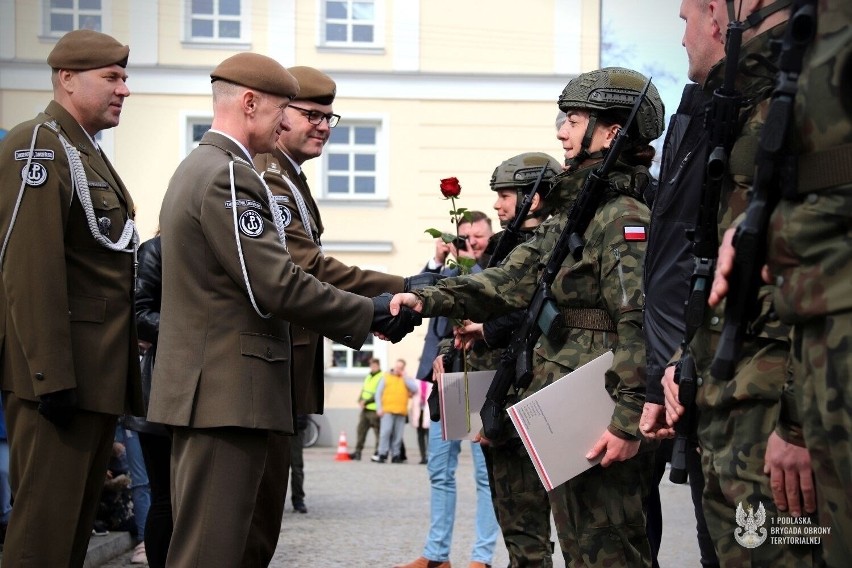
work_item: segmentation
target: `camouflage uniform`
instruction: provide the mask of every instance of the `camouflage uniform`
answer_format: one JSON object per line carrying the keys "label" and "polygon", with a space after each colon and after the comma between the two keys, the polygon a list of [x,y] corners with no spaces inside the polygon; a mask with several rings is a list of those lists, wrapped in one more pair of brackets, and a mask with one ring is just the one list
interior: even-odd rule
{"label": "camouflage uniform", "polygon": [[817,484],[819,523],[832,531],[821,539],[828,566],[848,565],[852,552],[852,449],[849,436],[852,429],[852,316],[852,232],[852,178],[849,167],[852,159],[852,2],[823,0],[819,4],[817,37],[799,83],[796,131],[802,136],[797,195],[788,195],[778,206],[773,217],[770,238],[770,265],[777,278],[776,305],[782,319],[793,324],[794,340],[793,365],[800,397],[804,436],[811,458]]}
{"label": "camouflage uniform", "polygon": [[[625,240],[625,227],[648,228],[648,209],[638,198],[651,177],[644,168],[630,168],[621,164],[610,175],[607,193],[585,233],[586,245],[579,263],[569,255],[551,289],[567,321],[577,325],[584,316],[595,316],[608,323],[592,330],[567,325],[549,337],[542,337],[535,347],[533,379],[528,389],[518,394],[523,399],[610,349],[615,353],[614,363],[605,378],[604,385],[616,404],[608,431],[624,439],[639,439],[639,420],[644,400],[644,345],[641,332],[642,314],[642,259],[645,249],[645,241]],[[603,468],[594,467],[551,492],[550,499],[561,547],[571,566],[650,566],[650,551],[645,531],[644,501],[650,477],[651,452],[643,451],[635,458]],[[568,217],[562,212],[541,225],[532,239],[516,248],[501,265],[475,275],[446,279],[436,286],[415,292],[424,303],[423,316],[442,315],[483,321],[518,308],[526,308],[535,290],[540,266],[546,262]],[[591,168],[559,176],[556,187],[561,203],[573,202]]]}
{"label": "camouflage uniform", "polygon": [[[552,568],[554,544],[551,538],[551,519],[548,493],[542,484],[527,452],[506,413],[504,420],[501,438],[489,440],[490,444],[483,447],[486,460],[492,499],[500,528],[509,556],[509,568],[535,567]],[[473,370],[496,369],[503,349],[488,349],[484,341],[478,341],[468,357],[469,367]],[[484,265],[489,263],[486,257],[500,239],[502,232],[492,236],[482,260]],[[518,244],[530,239],[533,233],[522,230]],[[509,315],[499,319],[509,320],[513,316]],[[518,310],[519,314],[523,315],[524,310]],[[516,329],[517,323],[509,328]]]}
{"label": "camouflage uniform", "polygon": [[[704,381],[695,398],[699,409],[698,436],[702,452],[702,464],[705,480],[703,504],[705,518],[721,566],[811,566],[814,560],[815,547],[772,543],[768,540],[755,548],[746,548],[735,540],[735,530],[740,530],[736,515],[738,505],[757,511],[762,503],[766,513],[766,531],[777,516],[768,477],[763,471],[767,441],[782,416],[790,421],[795,414],[789,394],[785,389],[788,376],[789,328],[777,321],[772,304],[772,288],[765,285],[760,292],[761,309],[744,341],[731,381],[720,380],[712,376],[709,369],[724,322],[724,304],[707,310],[707,319],[691,343],[699,375]],[[783,36],[787,24],[781,24],[757,36],[741,47],[737,88],[746,100],[740,115],[743,126],[731,151],[728,176],[723,186],[719,217],[719,238],[745,210],[754,172],[755,155],[777,70],[764,58],[754,56],[770,54],[769,41]],[[709,94],[721,84],[726,63],[724,59],[710,71],[704,88]]]}

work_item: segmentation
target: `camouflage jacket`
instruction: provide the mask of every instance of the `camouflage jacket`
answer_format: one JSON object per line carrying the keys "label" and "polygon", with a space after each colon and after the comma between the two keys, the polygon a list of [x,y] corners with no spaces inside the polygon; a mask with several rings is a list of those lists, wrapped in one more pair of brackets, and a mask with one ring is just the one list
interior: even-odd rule
{"label": "camouflage jacket", "polygon": [[[787,24],[780,24],[753,38],[741,47],[736,88],[744,96],[744,105],[740,113],[742,126],[730,154],[728,175],[723,183],[718,223],[720,243],[724,233],[746,209],[754,175],[754,167],[761,129],[764,123],[776,77],[777,69],[773,63],[773,50],[770,42],[782,38]],[[716,389],[702,388],[699,393],[699,404],[703,406],[719,407],[728,401],[754,398],[776,400],[781,396],[784,381],[780,374],[767,373],[757,377],[735,377],[723,388]],[[705,324],[696,334],[691,344],[699,374],[709,378],[709,369],[724,322],[724,301],[716,307],[707,309]],[[788,343],[789,327],[777,321],[772,304],[772,286],[762,286],[759,296],[761,307],[759,315],[752,323],[752,332],[745,341],[772,340]],[[723,59],[711,69],[704,87],[706,93],[711,93],[721,85],[727,61]],[[763,382],[755,386],[755,379]]]}
{"label": "camouflage jacket", "polygon": [[[542,377],[541,368],[554,364],[566,373],[587,363],[607,350],[614,350],[614,363],[605,378],[605,388],[616,403],[609,429],[627,438],[638,438],[638,424],[645,395],[644,366],[644,345],[641,330],[643,301],[642,280],[642,264],[649,213],[639,196],[651,178],[643,167],[634,169],[619,163],[616,170],[611,173],[605,197],[584,234],[586,244],[580,262],[568,255],[551,289],[559,309],[591,309],[603,311],[610,320],[617,333],[565,326],[550,337],[542,337],[536,345],[534,363],[535,376],[529,388],[519,395],[523,398],[547,385],[552,379]],[[474,275],[445,279],[437,285],[415,292],[424,302],[423,316],[441,315],[483,321],[515,309],[527,307],[535,290],[541,267],[546,263],[567,220],[567,205],[539,227],[532,239],[514,249],[502,264]],[[554,192],[561,203],[572,203],[593,167],[588,167],[569,174],[564,173],[556,178]]]}
{"label": "camouflage jacket", "polygon": [[852,162],[852,82],[849,77],[852,63],[852,3],[822,0],[819,4],[817,36],[806,60],[798,85],[795,130],[799,147],[797,197],[781,202],[773,218],[770,239],[769,261],[778,286],[775,298],[778,313],[784,321],[796,323],[828,314],[835,314],[852,309],[850,286],[852,279],[852,239],[848,228],[852,225],[852,176],[848,165]]}

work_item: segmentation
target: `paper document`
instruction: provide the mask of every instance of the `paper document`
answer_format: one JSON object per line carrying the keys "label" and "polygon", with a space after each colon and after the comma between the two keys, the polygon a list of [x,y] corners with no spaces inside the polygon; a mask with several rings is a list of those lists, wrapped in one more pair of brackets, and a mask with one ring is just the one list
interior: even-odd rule
{"label": "paper document", "polygon": [[613,353],[609,351],[510,407],[508,413],[526,448],[545,488],[549,491],[598,463],[602,456],[588,461],[585,456],[598,440],[610,423],[615,404],[605,389],[604,378],[613,361]]}
{"label": "paper document", "polygon": [[481,430],[482,422],[479,413],[484,403],[486,394],[496,371],[478,371],[450,373],[445,373],[438,378],[437,385],[439,392],[442,436],[442,440],[458,440],[471,439]]}

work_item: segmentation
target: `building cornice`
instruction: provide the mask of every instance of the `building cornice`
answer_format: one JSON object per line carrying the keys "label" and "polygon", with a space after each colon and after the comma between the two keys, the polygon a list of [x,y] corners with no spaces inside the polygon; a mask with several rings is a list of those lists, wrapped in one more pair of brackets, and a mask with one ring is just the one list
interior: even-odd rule
{"label": "building cornice", "polygon": [[[510,75],[474,73],[432,73],[404,71],[374,72],[358,72],[328,69],[324,71],[334,78],[338,86],[338,92],[350,99],[523,101],[554,101],[559,92],[572,77],[568,75],[514,74]],[[185,66],[144,65],[132,66],[128,68],[128,83],[133,93],[139,95],[210,95],[209,68]],[[0,90],[51,90],[50,74],[43,62],[12,60],[0,61]]]}

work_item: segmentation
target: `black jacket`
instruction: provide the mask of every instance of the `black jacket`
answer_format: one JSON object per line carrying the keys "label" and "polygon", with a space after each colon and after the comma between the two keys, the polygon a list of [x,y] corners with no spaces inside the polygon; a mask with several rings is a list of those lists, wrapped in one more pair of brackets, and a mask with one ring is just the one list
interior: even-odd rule
{"label": "black jacket", "polygon": [[697,222],[709,142],[703,123],[708,97],[696,83],[685,86],[677,113],[671,117],[663,149],[658,186],[654,195],[650,196],[651,218],[644,268],[645,307],[644,312],[644,332],[646,343],[647,369],[646,402],[664,404],[661,380],[668,362],[676,352],[684,336],[684,305],[688,295],[694,261],[687,231],[694,229]]}
{"label": "black jacket", "polygon": [[[156,354],[159,329],[162,286],[161,242],[159,235],[141,244],[138,253],[138,263],[135,293],[135,304],[138,339],[151,343],[151,347],[143,354],[141,362],[141,376],[144,406],[147,412],[150,395],[154,361]],[[155,434],[165,434],[166,430],[162,425],[148,422],[142,417],[127,416],[125,420],[125,426],[130,429]]]}

